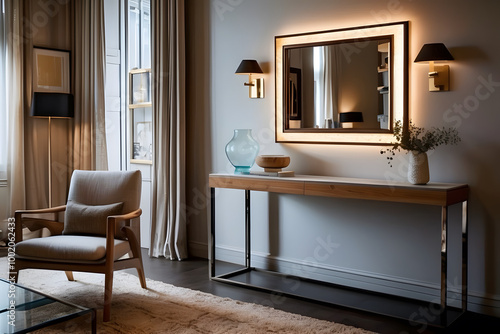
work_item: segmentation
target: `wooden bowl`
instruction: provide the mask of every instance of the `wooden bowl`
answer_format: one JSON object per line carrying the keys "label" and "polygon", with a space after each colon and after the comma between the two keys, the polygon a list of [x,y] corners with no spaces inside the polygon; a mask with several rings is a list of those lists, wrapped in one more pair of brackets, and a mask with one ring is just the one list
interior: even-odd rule
{"label": "wooden bowl", "polygon": [[266,171],[279,171],[283,168],[287,167],[288,166],[290,162],[290,158],[289,156],[279,155],[261,155],[257,157],[255,161],[258,166],[262,167]]}

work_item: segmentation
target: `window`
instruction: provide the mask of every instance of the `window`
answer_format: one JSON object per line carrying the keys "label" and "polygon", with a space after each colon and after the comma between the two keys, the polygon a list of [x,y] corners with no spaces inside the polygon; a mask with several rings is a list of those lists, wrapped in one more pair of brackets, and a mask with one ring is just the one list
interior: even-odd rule
{"label": "window", "polygon": [[130,79],[128,83],[129,87],[128,91],[129,95],[127,100],[129,103],[130,154],[129,152],[130,163],[137,164],[152,164],[152,113],[150,91],[150,78],[151,52],[150,41],[151,37],[150,14],[150,0],[134,0],[129,1],[128,36],[128,67]]}
{"label": "window", "polygon": [[128,36],[128,51],[129,59],[128,57],[129,70],[136,68],[150,68],[151,60],[151,53],[150,38],[151,34],[150,19],[150,0],[133,0],[129,2],[129,13]]}
{"label": "window", "polygon": [[5,92],[6,90],[6,47],[5,24],[5,15],[4,0],[0,0],[0,180],[6,180],[7,152],[7,109]]}
{"label": "window", "polygon": [[134,68],[149,68],[151,63],[150,58],[151,53],[150,48],[150,0],[110,0],[104,2],[105,10],[106,58],[106,138],[109,170],[124,170],[129,169],[130,153],[132,149],[129,142],[129,134],[130,122],[128,114],[128,78],[130,70]]}

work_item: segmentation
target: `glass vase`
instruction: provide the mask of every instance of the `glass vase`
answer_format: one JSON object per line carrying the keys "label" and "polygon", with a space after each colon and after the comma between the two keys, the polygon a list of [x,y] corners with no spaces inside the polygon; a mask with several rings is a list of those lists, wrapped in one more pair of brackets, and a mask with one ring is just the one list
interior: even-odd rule
{"label": "glass vase", "polygon": [[259,144],[252,136],[251,129],[235,129],[233,137],[227,144],[225,150],[228,159],[235,168],[235,174],[248,174],[255,161],[259,151]]}

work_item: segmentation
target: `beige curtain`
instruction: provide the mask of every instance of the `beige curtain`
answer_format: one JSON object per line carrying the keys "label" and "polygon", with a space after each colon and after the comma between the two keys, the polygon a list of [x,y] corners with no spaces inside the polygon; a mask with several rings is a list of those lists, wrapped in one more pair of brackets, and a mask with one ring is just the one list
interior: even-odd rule
{"label": "beige curtain", "polygon": [[[37,208],[46,208],[51,201],[53,206],[65,204],[68,186],[67,177],[70,164],[67,157],[69,152],[67,137],[71,131],[72,121],[67,119],[52,119],[50,123],[51,139],[51,170],[48,169],[49,155],[49,122],[48,118],[36,118],[30,117],[30,111],[32,96],[32,74],[34,70],[33,65],[33,46],[53,48],[60,50],[71,50],[69,29],[70,25],[70,4],[59,4],[53,8],[52,17],[40,25],[32,24],[45,10],[44,4],[38,1],[24,0],[19,2],[23,3],[24,55],[24,141],[23,149],[24,153],[24,165],[22,169],[25,179],[26,208],[30,209]],[[49,172],[51,180],[51,197],[49,201]]]}
{"label": "beige curtain", "polygon": [[329,119],[333,122],[332,125],[338,123],[338,101],[339,97],[338,90],[339,84],[340,68],[339,63],[341,55],[341,51],[337,46],[333,45],[331,46],[323,46],[319,47],[321,51],[320,57],[319,83],[319,87],[318,91],[320,103],[320,110],[322,111],[320,115],[320,127],[326,126],[325,123],[325,119]]}
{"label": "beige curtain", "polygon": [[94,170],[108,170],[107,161],[105,127],[105,59],[104,14],[104,0],[75,0],[73,4],[74,36],[73,61],[75,108],[73,143],[73,169]]}
{"label": "beige curtain", "polygon": [[7,141],[8,145],[7,150],[7,175],[9,190],[9,201],[8,212],[12,217],[16,209],[24,209],[26,206],[26,201],[24,165],[24,101],[23,97],[24,91],[24,78],[23,61],[24,57],[23,38],[23,15],[24,17],[23,4],[21,1],[5,1],[5,28],[7,48],[6,61],[6,73],[7,83],[6,87],[7,123]]}
{"label": "beige curtain", "polygon": [[152,212],[151,241],[150,256],[164,256],[173,260],[181,260],[187,258],[187,251],[185,205],[185,74],[184,25],[184,0],[152,0],[151,8],[152,18],[152,78],[154,143],[153,148],[154,152],[152,174]]}

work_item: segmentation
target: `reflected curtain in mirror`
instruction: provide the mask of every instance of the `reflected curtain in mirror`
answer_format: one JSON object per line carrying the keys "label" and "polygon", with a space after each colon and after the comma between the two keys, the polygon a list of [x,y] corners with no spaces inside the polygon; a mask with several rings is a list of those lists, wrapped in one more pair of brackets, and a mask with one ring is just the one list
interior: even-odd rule
{"label": "reflected curtain in mirror", "polygon": [[315,119],[314,128],[334,128],[338,127],[337,116],[338,118],[338,106],[339,78],[342,72],[340,64],[340,51],[338,46],[333,45],[321,46],[313,47],[313,53],[314,61],[313,63],[315,84],[314,95],[314,111]]}

